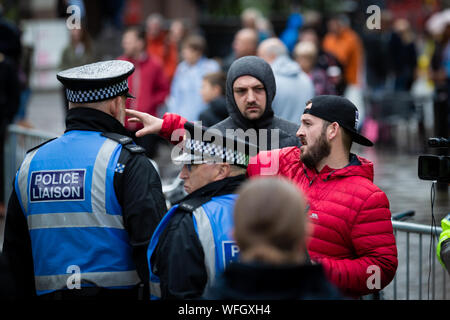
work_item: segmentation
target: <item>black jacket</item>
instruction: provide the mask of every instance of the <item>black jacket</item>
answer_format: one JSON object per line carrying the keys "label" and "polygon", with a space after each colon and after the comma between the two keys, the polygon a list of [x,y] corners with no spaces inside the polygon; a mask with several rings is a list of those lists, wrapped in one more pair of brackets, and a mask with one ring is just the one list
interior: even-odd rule
{"label": "black jacket", "polygon": [[206,127],[210,127],[220,122],[228,117],[228,110],[227,110],[225,97],[221,96],[213,100],[209,103],[208,108],[201,113],[199,117],[200,121],[202,121],[202,125]]}
{"label": "black jacket", "polygon": [[[162,299],[193,299],[200,298],[205,288],[207,281],[207,273],[204,260],[204,252],[197,234],[194,228],[192,214],[178,209],[176,213],[172,218],[161,235],[151,261],[153,272],[160,278],[161,296]],[[199,198],[216,196],[235,193],[235,191],[245,179],[245,175],[235,176],[211,183],[193,192],[183,199],[180,204],[189,200]]]}
{"label": "black jacket", "polygon": [[[146,253],[148,244],[155,229],[167,209],[159,176],[157,172],[147,157],[140,151],[133,152],[124,147],[119,157],[119,162],[125,164],[125,170],[121,173],[116,172],[114,176],[114,188],[118,201],[122,208],[124,224],[129,235],[129,239],[133,250],[133,259],[136,264],[138,274],[145,285],[149,280]],[[14,279],[18,295],[22,297],[28,297],[35,296],[33,263],[31,243],[26,218],[22,211],[15,191],[13,191],[8,205],[4,236],[3,255],[7,260]],[[103,112],[88,108],[76,108],[68,111],[66,122],[66,131],[81,130],[116,133],[123,135],[129,134],[117,120]],[[65,290],[75,294],[83,294],[82,290]]]}
{"label": "black jacket", "polygon": [[212,300],[315,300],[342,299],[342,297],[334,286],[328,282],[320,265],[273,265],[258,263],[231,263],[222,275],[212,287],[205,293],[204,298]]}

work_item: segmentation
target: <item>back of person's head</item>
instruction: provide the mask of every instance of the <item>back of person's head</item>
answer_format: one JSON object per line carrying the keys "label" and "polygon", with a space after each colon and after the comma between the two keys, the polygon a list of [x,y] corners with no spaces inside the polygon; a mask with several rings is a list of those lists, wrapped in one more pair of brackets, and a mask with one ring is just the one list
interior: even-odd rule
{"label": "back of person's head", "polygon": [[242,25],[245,28],[256,28],[256,26],[257,20],[263,17],[262,13],[257,9],[252,7],[247,7],[249,8],[244,9],[241,14],[240,17]]}
{"label": "back of person's head", "polygon": [[165,28],[164,24],[165,22],[164,17],[159,13],[151,13],[147,18],[145,22],[146,29],[149,37],[154,37],[158,36],[161,31]]}
{"label": "back of person's head", "polygon": [[304,71],[308,73],[313,70],[318,54],[318,50],[315,43],[311,41],[301,41],[294,47],[293,54],[294,59],[298,62],[302,69]]}
{"label": "back of person's head", "polygon": [[338,33],[342,32],[343,29],[350,27],[350,21],[347,15],[343,14],[336,14],[329,18],[327,24],[328,31],[334,33]]}
{"label": "back of person's head", "polygon": [[314,42],[319,48],[321,41],[319,31],[315,28],[311,26],[307,25],[301,28],[299,36],[299,42],[307,41]]}
{"label": "back of person's head", "polygon": [[278,57],[288,55],[288,50],[286,46],[279,38],[273,37],[260,42],[262,43],[258,46],[258,55],[269,63],[270,63]]}
{"label": "back of person's head", "polygon": [[306,217],[305,201],[300,190],[291,182],[283,178],[258,178],[247,181],[241,188],[235,207],[234,215],[235,223],[234,236],[240,249],[241,261],[246,262],[254,262],[258,261],[272,264],[295,263],[302,263],[305,258],[305,247],[307,216]]}
{"label": "back of person's head", "polygon": [[296,58],[300,56],[309,56],[316,57],[318,51],[316,46],[314,42],[310,41],[304,41],[297,43],[297,44],[294,49],[294,57]]}
{"label": "back of person's head", "polygon": [[258,34],[256,30],[252,28],[241,28],[236,34],[233,41],[232,46],[234,53],[237,58],[249,55],[255,55],[258,44],[259,39],[258,38]]}

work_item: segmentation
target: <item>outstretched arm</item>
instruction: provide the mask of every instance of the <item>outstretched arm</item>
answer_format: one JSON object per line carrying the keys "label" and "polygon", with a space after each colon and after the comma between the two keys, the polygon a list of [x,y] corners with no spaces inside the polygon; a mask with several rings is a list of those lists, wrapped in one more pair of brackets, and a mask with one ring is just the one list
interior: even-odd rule
{"label": "outstretched arm", "polygon": [[148,134],[159,134],[159,135],[175,144],[176,144],[182,140],[182,135],[178,135],[171,137],[175,130],[184,129],[184,124],[188,121],[179,115],[171,113],[165,113],[162,119],[156,117],[146,113],[137,111],[136,110],[126,109],[126,115],[131,118],[128,119],[129,122],[138,122],[143,124],[143,128],[136,132],[136,137],[141,137]]}
{"label": "outstretched arm", "polygon": [[144,127],[140,130],[136,132],[136,137],[141,137],[148,134],[159,134],[163,123],[163,119],[158,118],[147,113],[134,110],[130,109],[126,109],[126,115],[129,117],[128,121],[134,123],[142,123]]}

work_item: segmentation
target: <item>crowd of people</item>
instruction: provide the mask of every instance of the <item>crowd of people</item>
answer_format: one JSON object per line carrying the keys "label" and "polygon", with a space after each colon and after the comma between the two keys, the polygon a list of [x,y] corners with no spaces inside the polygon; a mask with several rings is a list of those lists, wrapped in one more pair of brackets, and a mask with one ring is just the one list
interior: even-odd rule
{"label": "crowd of people", "polygon": [[[57,78],[64,87],[64,104],[67,108],[65,134],[29,151],[17,173],[7,210],[1,265],[6,275],[0,297],[55,299],[127,298],[134,299],[349,299],[377,293],[391,282],[397,270],[397,250],[387,195],[373,183],[373,162],[351,152],[353,143],[369,147],[375,144],[360,132],[366,116],[362,96],[364,70],[375,90],[387,90],[392,80],[394,90],[410,90],[415,79],[418,54],[411,27],[406,20],[397,19],[392,30],[384,29],[369,36],[357,35],[346,16],[338,15],[327,20],[327,32],[321,33],[316,15],[305,16],[295,13],[290,16],[285,30],[277,38],[268,19],[254,9],[243,12],[241,29],[235,34],[230,53],[227,57],[207,57],[207,40],[202,33],[189,29],[184,20],[173,20],[169,27],[161,14],[151,14],[143,24],[126,27],[121,36],[122,55],[113,60],[96,62],[93,44],[84,28],[72,31],[70,44],[63,53]],[[179,177],[184,183],[185,197],[169,207],[162,191],[161,178],[149,158],[154,158],[163,140],[175,145],[171,153],[173,162],[182,166]],[[439,45],[430,58],[430,67],[438,89],[449,85],[449,23],[440,29]],[[19,105],[20,91],[11,79],[0,83],[14,101],[5,103]],[[4,51],[0,50],[0,66],[3,78],[17,70]],[[2,118],[2,136],[19,107]],[[364,49],[369,43],[377,49],[393,53],[389,58]],[[72,278],[72,266],[77,267],[79,277]]]}
{"label": "crowd of people", "polygon": [[[200,121],[200,114],[211,105],[201,97],[203,76],[220,71],[227,73],[232,62],[241,57],[252,55],[260,56],[271,64],[278,81],[283,81],[274,104],[275,115],[294,122],[302,112],[293,113],[290,100],[297,99],[304,102],[316,95],[325,94],[344,95],[359,106],[362,120],[367,117],[363,92],[411,91],[414,83],[421,75],[420,70],[427,69],[426,78],[440,86],[447,59],[445,48],[448,41],[445,26],[439,28],[423,27],[422,34],[416,35],[410,23],[406,18],[395,18],[386,10],[381,13],[381,28],[358,33],[353,30],[348,16],[341,14],[332,16],[326,20],[316,12],[294,13],[288,18],[285,30],[277,37],[269,20],[254,8],[248,8],[241,14],[241,28],[235,33],[228,55],[221,57],[215,56],[207,58],[208,46],[204,30],[194,29],[183,19],[168,20],[158,13],[151,14],[140,26],[124,27],[122,42],[123,55],[119,58],[131,60],[130,46],[133,42],[128,34],[129,28],[141,35],[141,56],[145,52],[150,59],[160,66],[152,66],[156,73],[163,71],[162,82],[167,82],[170,87],[169,92],[164,88],[150,90],[158,96],[151,106],[139,106],[140,110],[159,116],[165,111],[180,113],[191,121]],[[82,29],[72,31],[71,44],[65,49],[60,69],[91,62],[102,57],[92,54],[92,44],[86,32]],[[153,76],[140,75],[143,83],[149,82],[152,88]],[[296,96],[292,93],[291,86],[299,89]],[[284,107],[277,107],[278,102]],[[435,44],[436,50],[431,49]]]}

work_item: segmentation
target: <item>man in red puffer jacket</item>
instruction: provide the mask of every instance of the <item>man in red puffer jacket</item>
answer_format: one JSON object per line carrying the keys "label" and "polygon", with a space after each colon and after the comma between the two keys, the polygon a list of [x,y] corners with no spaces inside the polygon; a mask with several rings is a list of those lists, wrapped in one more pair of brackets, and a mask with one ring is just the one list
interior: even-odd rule
{"label": "man in red puffer jacket", "polygon": [[[322,264],[329,279],[346,295],[354,298],[377,292],[389,284],[395,275],[398,263],[396,246],[387,196],[373,182],[373,163],[350,152],[352,141],[367,146],[373,146],[372,142],[357,133],[358,117],[358,109],[348,100],[342,97],[325,95],[314,97],[305,109],[297,135],[302,143],[302,147],[291,147],[261,152],[255,157],[251,158],[247,171],[249,176],[281,175],[290,178],[304,191],[310,205],[309,216],[314,228],[308,246],[309,254],[313,262]],[[144,123],[144,128],[138,135],[148,133],[158,133],[168,139],[174,130],[181,128],[186,120],[176,114],[166,114],[163,120],[128,110],[127,114]]]}
{"label": "man in red puffer jacket", "polygon": [[247,169],[249,176],[262,175],[283,175],[293,180],[306,193],[310,206],[309,217],[314,226],[314,230],[307,248],[312,260],[323,265],[330,280],[339,287],[344,294],[353,297],[374,293],[388,285],[395,275],[398,262],[396,245],[392,225],[388,198],[373,182],[373,163],[350,152],[352,141],[367,146],[373,146],[372,142],[357,133],[358,115],[357,108],[347,99],[336,96],[316,96],[307,106],[301,120],[301,126],[297,133],[303,145],[299,148],[292,147],[258,153]]}

